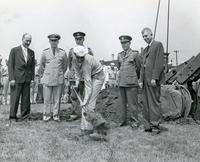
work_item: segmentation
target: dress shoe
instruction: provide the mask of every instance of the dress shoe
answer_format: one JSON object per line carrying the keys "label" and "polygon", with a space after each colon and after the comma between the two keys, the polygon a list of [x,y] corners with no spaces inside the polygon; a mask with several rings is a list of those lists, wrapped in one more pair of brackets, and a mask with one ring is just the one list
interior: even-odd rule
{"label": "dress shoe", "polygon": [[152,128],[148,129],[144,129],[144,132],[150,132],[151,133],[152,132]]}
{"label": "dress shoe", "polygon": [[83,136],[92,134],[94,131],[95,130],[81,130],[81,135]]}
{"label": "dress shoe", "polygon": [[121,122],[123,123],[119,123],[119,127],[122,127],[127,125],[127,122]]}
{"label": "dress shoe", "polygon": [[44,115],[43,117],[43,121],[47,122],[48,121],[51,119],[51,116],[48,116]]}
{"label": "dress shoe", "polygon": [[141,124],[137,121],[138,122],[131,122],[130,125],[132,128],[133,129],[137,129],[140,125]]}
{"label": "dress shoe", "polygon": [[72,121],[78,119],[78,115],[74,114],[71,114],[67,120],[68,121]]}
{"label": "dress shoe", "polygon": [[161,133],[161,128],[160,130],[159,126],[152,126],[152,135],[156,135]]}
{"label": "dress shoe", "polygon": [[10,122],[18,122],[18,118],[16,117],[9,117]]}
{"label": "dress shoe", "polygon": [[17,119],[18,122],[26,121],[29,120],[29,114],[26,115]]}
{"label": "dress shoe", "polygon": [[59,122],[60,120],[59,116],[55,116],[54,115],[53,120]]}
{"label": "dress shoe", "polygon": [[89,134],[89,137],[92,139],[97,141],[102,140],[106,140],[105,136],[106,138],[106,136],[103,135],[96,132],[95,133]]}

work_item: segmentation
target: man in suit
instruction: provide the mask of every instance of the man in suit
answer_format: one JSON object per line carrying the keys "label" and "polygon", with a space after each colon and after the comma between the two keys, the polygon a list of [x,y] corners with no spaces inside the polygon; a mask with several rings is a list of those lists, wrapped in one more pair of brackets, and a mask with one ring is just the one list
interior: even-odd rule
{"label": "man in suit", "polygon": [[[135,51],[130,48],[132,38],[127,35],[123,35],[119,37],[123,51],[118,54],[119,76],[119,87],[122,100],[123,107],[122,110],[122,124],[121,122],[120,126],[126,125],[130,120],[130,124],[133,128],[137,128],[139,126],[138,117],[138,78],[141,65],[141,64],[138,52]],[[128,108],[128,112],[127,114],[127,110]]]}
{"label": "man in suit", "polygon": [[145,28],[141,31],[144,41],[149,45],[144,49],[143,54],[143,65],[141,71],[140,79],[139,84],[141,88],[143,88],[144,101],[143,102],[144,106],[143,113],[145,121],[145,132],[151,132],[160,133],[160,126],[159,126],[161,119],[161,104],[160,100],[161,90],[161,81],[164,75],[164,49],[162,43],[154,40],[153,38],[153,34],[150,28]]}
{"label": "man in suit", "polygon": [[26,33],[22,35],[22,45],[12,48],[9,56],[8,65],[9,78],[11,89],[11,93],[10,114],[10,120],[15,119],[13,120],[17,120],[17,114],[19,102],[20,96],[21,98],[21,118],[22,120],[28,118],[30,113],[30,84],[33,83],[34,78],[35,60],[35,56],[34,51],[29,48],[27,47],[29,47],[31,43],[32,37],[30,34]]}
{"label": "man in suit", "polygon": [[44,103],[43,120],[48,122],[51,118],[51,108],[52,98],[53,100],[53,120],[56,121],[60,121],[59,115],[60,107],[60,102],[62,90],[64,82],[64,74],[67,68],[67,57],[66,53],[63,49],[59,48],[58,47],[59,41],[61,37],[57,34],[51,34],[47,37],[49,38],[50,48],[43,50],[40,62],[39,72],[41,76],[42,74],[41,82],[43,85]]}

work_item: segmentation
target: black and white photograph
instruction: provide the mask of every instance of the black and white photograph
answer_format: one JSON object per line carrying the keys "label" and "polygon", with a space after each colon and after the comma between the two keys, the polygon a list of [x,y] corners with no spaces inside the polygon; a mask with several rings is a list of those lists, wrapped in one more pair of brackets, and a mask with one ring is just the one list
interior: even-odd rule
{"label": "black and white photograph", "polygon": [[200,2],[195,0],[71,0],[0,0],[0,140],[0,162],[199,162],[200,156],[200,26]]}

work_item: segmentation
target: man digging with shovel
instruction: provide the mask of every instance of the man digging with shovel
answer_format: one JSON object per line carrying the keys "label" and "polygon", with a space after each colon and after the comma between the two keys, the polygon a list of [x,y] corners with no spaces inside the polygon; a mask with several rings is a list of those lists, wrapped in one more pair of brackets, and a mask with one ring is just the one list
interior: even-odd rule
{"label": "man digging with shovel", "polygon": [[83,81],[84,79],[84,96],[82,101],[80,97],[78,94],[75,89],[73,89],[75,93],[76,94],[82,108],[81,129],[82,133],[85,135],[89,135],[91,138],[96,139],[101,139],[105,137],[106,133],[106,122],[99,113],[95,112],[95,108],[97,97],[101,90],[102,86],[104,82],[105,76],[102,66],[94,57],[88,54],[88,48],[79,45],[74,48],[74,52],[76,59],[74,59],[74,64],[76,71],[79,76],[78,78],[82,78]]}

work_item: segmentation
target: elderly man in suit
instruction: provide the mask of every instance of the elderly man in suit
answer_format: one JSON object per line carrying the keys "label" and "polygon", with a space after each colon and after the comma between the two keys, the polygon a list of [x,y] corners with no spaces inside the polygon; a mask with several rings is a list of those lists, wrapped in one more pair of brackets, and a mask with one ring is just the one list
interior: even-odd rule
{"label": "elderly man in suit", "polygon": [[143,54],[143,65],[141,70],[141,74],[139,84],[141,88],[143,88],[144,99],[143,103],[144,105],[143,114],[146,122],[145,125],[145,132],[153,132],[160,133],[160,128],[159,124],[161,120],[161,101],[160,103],[161,88],[160,84],[162,79],[164,75],[164,49],[162,43],[154,40],[153,38],[153,34],[150,28],[145,28],[141,31],[144,41],[149,45],[144,49]]}
{"label": "elderly man in suit", "polygon": [[21,98],[21,118],[22,120],[28,118],[30,113],[30,84],[33,83],[34,78],[35,60],[35,56],[34,51],[29,48],[27,47],[29,47],[31,43],[32,37],[29,33],[25,33],[22,38],[22,45],[12,48],[9,56],[8,65],[9,78],[11,89],[11,93],[10,114],[10,120],[17,120],[17,114],[20,96]]}
{"label": "elderly man in suit", "polygon": [[122,100],[122,106],[123,104],[122,113],[122,122],[119,126],[123,126],[128,124],[126,123],[130,121],[130,125],[134,128],[136,128],[139,126],[138,117],[138,87],[139,89],[138,82],[138,78],[141,65],[141,63],[138,52],[135,51],[130,48],[132,37],[127,35],[123,35],[119,37],[123,50],[123,51],[118,54],[119,74],[119,87]]}
{"label": "elderly man in suit", "polygon": [[64,83],[64,74],[67,68],[67,57],[66,53],[63,49],[59,48],[58,49],[58,44],[61,37],[57,34],[52,34],[48,36],[50,45],[50,48],[43,50],[40,62],[40,68],[39,66],[40,75],[42,75],[41,82],[43,85],[44,103],[43,120],[48,122],[51,118],[51,105],[53,99],[53,119],[54,121],[58,121],[60,120],[59,116],[60,104],[62,88]]}

